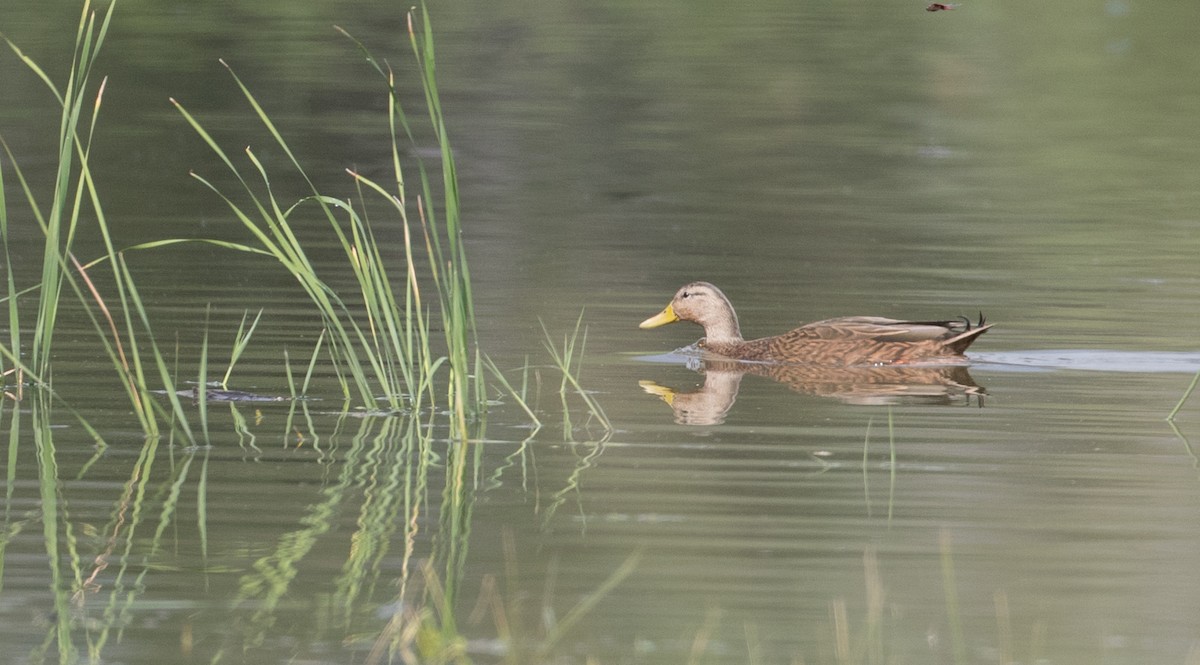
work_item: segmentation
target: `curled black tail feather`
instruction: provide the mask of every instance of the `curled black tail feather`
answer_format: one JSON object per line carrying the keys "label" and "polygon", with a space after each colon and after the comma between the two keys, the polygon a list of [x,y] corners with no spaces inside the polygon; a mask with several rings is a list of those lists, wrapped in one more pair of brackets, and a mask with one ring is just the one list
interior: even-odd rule
{"label": "curled black tail feather", "polygon": [[967,324],[967,329],[954,337],[947,340],[943,343],[943,347],[952,351],[957,354],[961,354],[981,335],[991,328],[993,324],[986,324],[985,320],[981,313],[978,323],[972,328],[968,319]]}
{"label": "curled black tail feather", "polygon": [[968,316],[960,316],[954,319],[948,320],[920,321],[905,321],[900,323],[904,325],[916,325],[939,326],[958,333],[963,333],[981,328],[989,327],[986,323],[986,318],[980,310],[977,324],[973,323]]}

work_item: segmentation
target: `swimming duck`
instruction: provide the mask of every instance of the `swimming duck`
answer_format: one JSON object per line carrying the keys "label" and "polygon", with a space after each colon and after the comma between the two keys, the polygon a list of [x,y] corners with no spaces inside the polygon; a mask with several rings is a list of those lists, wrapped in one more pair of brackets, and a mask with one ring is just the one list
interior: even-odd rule
{"label": "swimming duck", "polygon": [[777,336],[748,340],[742,338],[736,314],[728,298],[715,286],[706,282],[693,282],[680,288],[668,306],[660,313],[642,322],[639,327],[646,330],[682,320],[696,323],[704,328],[706,336],[696,343],[699,348],[722,357],[749,361],[847,366],[854,365],[882,365],[960,359],[967,347],[992,326],[984,325],[983,316],[976,325],[964,318],[946,321],[906,321],[877,317],[845,317],[812,322]]}

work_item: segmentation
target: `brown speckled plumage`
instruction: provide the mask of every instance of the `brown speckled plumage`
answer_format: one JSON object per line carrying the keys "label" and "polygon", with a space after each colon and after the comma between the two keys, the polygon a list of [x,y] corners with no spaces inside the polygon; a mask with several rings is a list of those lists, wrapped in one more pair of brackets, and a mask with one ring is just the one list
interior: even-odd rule
{"label": "brown speckled plumage", "polygon": [[728,299],[717,287],[705,282],[694,282],[681,288],[663,312],[643,322],[640,327],[651,328],[681,320],[697,323],[705,329],[705,337],[696,344],[706,351],[727,358],[751,361],[843,366],[904,364],[960,358],[968,346],[992,325],[972,324],[966,319],[920,322],[896,320],[879,317],[846,317],[813,322],[777,336],[748,340],[742,338],[736,314]]}

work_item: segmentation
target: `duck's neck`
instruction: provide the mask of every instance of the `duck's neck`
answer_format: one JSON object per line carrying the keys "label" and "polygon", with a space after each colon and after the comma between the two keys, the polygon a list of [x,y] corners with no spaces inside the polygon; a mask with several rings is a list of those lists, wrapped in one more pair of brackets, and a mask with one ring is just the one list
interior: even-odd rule
{"label": "duck's neck", "polygon": [[711,344],[722,344],[739,343],[744,341],[741,335],[737,317],[732,307],[727,303],[726,316],[722,316],[712,321],[706,322],[705,333],[707,341]]}

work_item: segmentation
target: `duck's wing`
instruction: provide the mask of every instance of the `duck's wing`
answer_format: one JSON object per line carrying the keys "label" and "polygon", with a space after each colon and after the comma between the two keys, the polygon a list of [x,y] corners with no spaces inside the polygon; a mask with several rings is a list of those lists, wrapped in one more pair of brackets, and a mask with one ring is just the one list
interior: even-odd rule
{"label": "duck's wing", "polygon": [[806,324],[780,336],[800,340],[849,342],[862,341],[889,342],[916,342],[944,340],[977,328],[966,318],[943,321],[908,321],[877,317],[862,316],[830,319]]}

